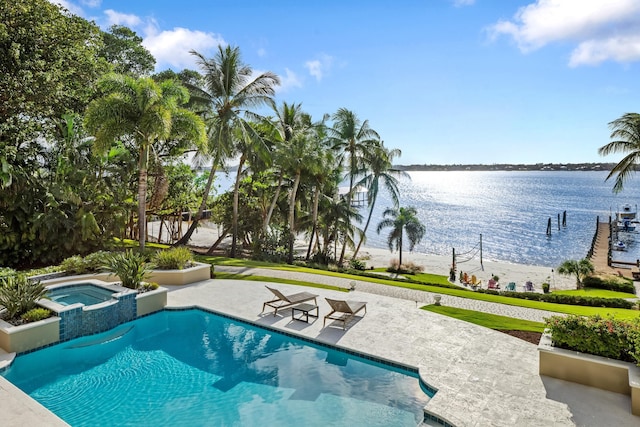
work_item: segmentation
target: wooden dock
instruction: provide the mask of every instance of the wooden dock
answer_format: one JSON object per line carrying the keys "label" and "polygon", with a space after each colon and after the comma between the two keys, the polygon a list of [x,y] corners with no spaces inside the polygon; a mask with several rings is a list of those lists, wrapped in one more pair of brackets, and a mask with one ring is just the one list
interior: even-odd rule
{"label": "wooden dock", "polygon": [[596,273],[616,275],[622,274],[625,277],[632,279],[632,269],[636,264],[622,265],[616,266],[614,263],[613,267],[609,265],[609,252],[610,230],[610,226],[608,222],[599,222],[597,230],[597,235],[594,242],[593,249],[593,253],[590,259],[594,266]]}

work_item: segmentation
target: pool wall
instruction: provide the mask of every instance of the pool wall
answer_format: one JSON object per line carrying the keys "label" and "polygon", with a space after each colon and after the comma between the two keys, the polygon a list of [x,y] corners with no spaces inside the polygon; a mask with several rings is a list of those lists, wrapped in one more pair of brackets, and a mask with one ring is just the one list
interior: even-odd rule
{"label": "pool wall", "polygon": [[63,289],[90,285],[113,292],[113,299],[98,304],[86,305],[78,303],[69,305],[63,305],[47,299],[40,300],[38,304],[54,312],[60,319],[59,340],[64,341],[109,330],[120,324],[136,318],[137,314],[136,298],[137,292],[130,289],[97,280],[82,280],[84,281],[47,286],[51,290]]}
{"label": "pool wall", "polygon": [[60,325],[61,319],[57,316],[46,319],[18,326],[14,326],[0,319],[0,348],[10,353],[20,353],[47,346],[60,341]]}

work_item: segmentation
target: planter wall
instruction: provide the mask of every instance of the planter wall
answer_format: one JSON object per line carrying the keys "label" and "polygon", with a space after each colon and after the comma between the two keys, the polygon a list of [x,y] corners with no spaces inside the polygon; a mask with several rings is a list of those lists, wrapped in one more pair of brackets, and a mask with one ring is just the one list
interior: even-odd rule
{"label": "planter wall", "polygon": [[633,364],[606,358],[558,348],[551,345],[551,336],[544,334],[538,347],[539,355],[539,374],[609,391],[625,394],[631,396],[631,412],[635,415],[640,415],[640,368]]}
{"label": "planter wall", "polygon": [[9,353],[14,352],[19,353],[42,347],[59,341],[60,321],[60,317],[51,317],[43,320],[18,326],[14,326],[4,321],[0,320],[0,347]]}
{"label": "planter wall", "polygon": [[167,288],[159,288],[152,291],[150,291],[137,295],[136,299],[137,303],[137,315],[138,317],[158,311],[163,310],[167,303]]}
{"label": "planter wall", "polygon": [[150,276],[147,280],[149,282],[155,282],[162,286],[180,286],[192,283],[210,279],[210,264],[197,263],[194,267],[187,268],[180,270],[153,270]]}

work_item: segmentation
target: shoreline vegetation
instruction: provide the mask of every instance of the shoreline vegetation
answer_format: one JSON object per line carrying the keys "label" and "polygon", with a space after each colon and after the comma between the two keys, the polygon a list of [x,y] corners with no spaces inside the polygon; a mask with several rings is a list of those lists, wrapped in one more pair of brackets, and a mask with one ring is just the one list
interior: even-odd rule
{"label": "shoreline vegetation", "polygon": [[416,164],[408,165],[395,165],[394,167],[400,170],[407,171],[610,171],[615,167],[616,163],[538,163],[534,164],[460,164],[440,165],[426,164],[420,165]]}

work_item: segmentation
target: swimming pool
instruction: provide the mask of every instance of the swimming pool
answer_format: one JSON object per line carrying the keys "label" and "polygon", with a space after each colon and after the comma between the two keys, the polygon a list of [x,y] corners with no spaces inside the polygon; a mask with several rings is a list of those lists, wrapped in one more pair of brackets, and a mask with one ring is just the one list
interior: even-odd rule
{"label": "swimming pool", "polygon": [[416,426],[423,418],[423,408],[433,394],[424,390],[416,373],[390,366],[199,310],[161,312],[124,324],[109,332],[77,339],[18,357],[2,375],[72,426],[175,425],[249,426],[258,425],[299,426],[356,425],[379,426]]}
{"label": "swimming pool", "polygon": [[77,303],[81,303],[87,306],[101,303],[113,299],[113,294],[119,292],[113,290],[104,288],[90,283],[79,283],[73,285],[58,287],[51,289],[47,292],[47,297],[51,300],[57,303],[65,306]]}

